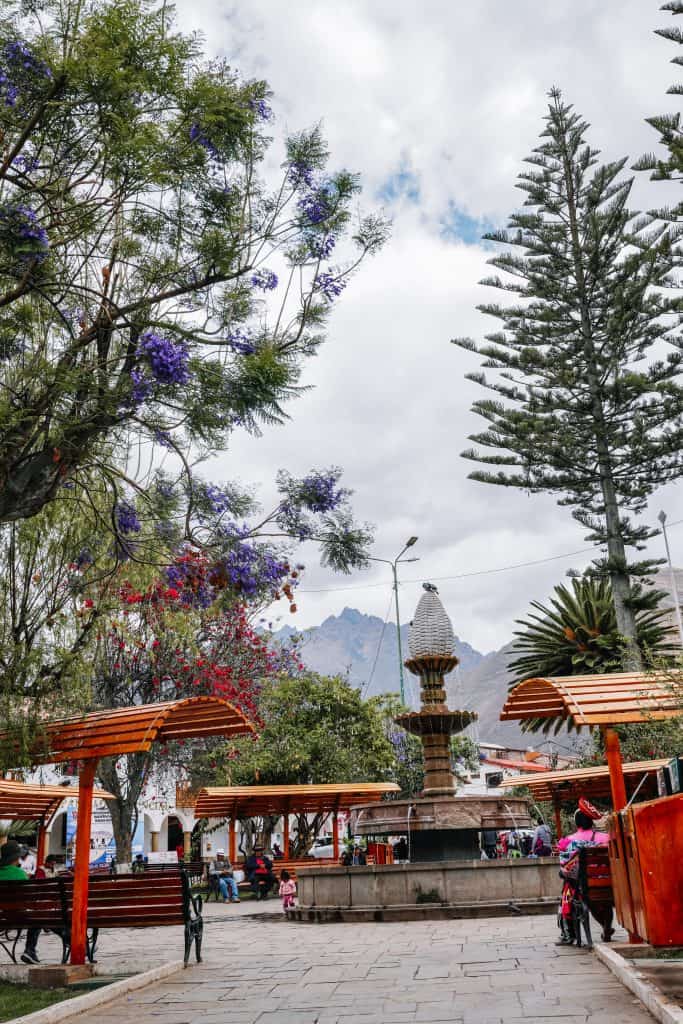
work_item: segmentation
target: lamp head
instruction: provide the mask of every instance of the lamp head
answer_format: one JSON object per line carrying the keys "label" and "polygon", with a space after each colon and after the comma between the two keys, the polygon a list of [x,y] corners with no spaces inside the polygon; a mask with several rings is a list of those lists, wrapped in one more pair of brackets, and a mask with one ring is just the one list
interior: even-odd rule
{"label": "lamp head", "polygon": [[417,542],[418,538],[417,536],[411,536],[406,543],[406,548],[409,548],[413,546]]}
{"label": "lamp head", "polygon": [[661,511],[660,511],[657,517],[659,522],[663,525],[665,524],[667,518],[666,514],[663,510]]}

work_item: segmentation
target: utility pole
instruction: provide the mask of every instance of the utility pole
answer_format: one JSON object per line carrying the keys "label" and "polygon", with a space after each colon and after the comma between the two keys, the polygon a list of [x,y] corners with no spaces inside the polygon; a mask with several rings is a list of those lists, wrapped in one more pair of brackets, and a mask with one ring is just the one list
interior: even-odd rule
{"label": "utility pole", "polygon": [[417,558],[409,558],[405,559],[402,557],[408,549],[415,545],[418,539],[416,536],[412,536],[408,540],[399,554],[395,559],[391,560],[373,557],[371,555],[370,560],[381,562],[390,565],[392,569],[395,604],[398,649],[400,694],[402,704],[405,704],[404,667],[403,663],[400,620],[398,588],[398,576],[397,567],[400,562],[414,562],[420,560]]}
{"label": "utility pole", "polygon": [[666,521],[667,517],[665,511],[660,511],[658,518],[662,528],[667,558],[670,570],[675,608],[676,618],[681,645],[683,648],[683,622],[681,614],[680,602],[674,570],[672,562],[666,527]]}

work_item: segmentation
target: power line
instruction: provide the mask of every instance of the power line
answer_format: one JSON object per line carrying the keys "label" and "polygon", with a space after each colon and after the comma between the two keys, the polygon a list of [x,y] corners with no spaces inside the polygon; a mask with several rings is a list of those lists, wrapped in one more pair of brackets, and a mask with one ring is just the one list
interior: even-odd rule
{"label": "power line", "polygon": [[[595,552],[595,547],[590,547],[540,559],[490,569],[480,570],[452,575],[436,577],[430,575],[429,579],[436,582],[440,582],[500,573],[548,563],[583,554]],[[297,593],[305,594],[320,593],[331,593],[383,588],[385,583],[369,583],[367,584],[359,584],[346,587],[338,587],[307,589],[297,589]],[[417,579],[402,580],[401,584],[415,585],[423,582],[424,577]],[[683,523],[683,519],[667,524],[669,528]]]}
{"label": "power line", "polygon": [[[475,571],[446,576],[437,577],[429,575],[429,579],[438,582],[494,574],[551,562],[586,553],[594,552],[596,548],[590,547],[540,559],[489,569]],[[346,587],[337,587],[313,589],[297,589],[297,593],[323,593],[369,589],[374,589],[386,586],[385,582],[384,583],[362,584]],[[424,577],[416,579],[402,580],[400,584],[422,584]]]}
{"label": "power line", "polygon": [[393,595],[393,590],[389,599],[389,603],[382,627],[371,672],[366,682],[361,689],[361,699],[365,697],[366,690],[369,690],[376,668],[388,620],[391,610]]}

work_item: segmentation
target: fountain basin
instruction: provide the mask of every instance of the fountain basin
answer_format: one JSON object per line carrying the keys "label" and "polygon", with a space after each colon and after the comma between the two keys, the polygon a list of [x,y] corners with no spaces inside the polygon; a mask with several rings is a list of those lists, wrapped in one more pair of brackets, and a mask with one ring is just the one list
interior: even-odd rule
{"label": "fountain basin", "polygon": [[533,823],[529,813],[529,803],[527,798],[490,796],[458,796],[454,795],[425,797],[410,800],[393,800],[367,805],[357,805],[352,810],[351,829],[355,835],[371,836],[376,835],[404,835],[409,838],[410,860],[416,862],[447,860],[469,860],[480,858],[479,832],[484,829],[506,829],[530,827]]}
{"label": "fountain basin", "polygon": [[288,919],[307,922],[415,920],[553,913],[557,911],[560,884],[557,861],[553,858],[540,859],[447,861],[436,863],[373,865],[354,867],[301,868],[297,873],[298,906],[287,913]]}

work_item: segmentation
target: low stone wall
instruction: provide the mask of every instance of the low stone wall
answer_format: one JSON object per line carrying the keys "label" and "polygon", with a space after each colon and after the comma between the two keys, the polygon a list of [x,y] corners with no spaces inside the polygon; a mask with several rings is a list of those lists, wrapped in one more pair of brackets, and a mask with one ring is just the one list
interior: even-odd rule
{"label": "low stone wall", "polygon": [[365,908],[418,907],[425,908],[424,897],[428,896],[435,909],[440,906],[471,908],[499,905],[503,907],[518,904],[528,912],[533,905],[551,912],[558,904],[561,885],[558,873],[558,861],[552,858],[537,859],[450,861],[351,867],[303,868],[297,874],[299,907],[302,912],[315,908],[344,908],[361,910]]}

